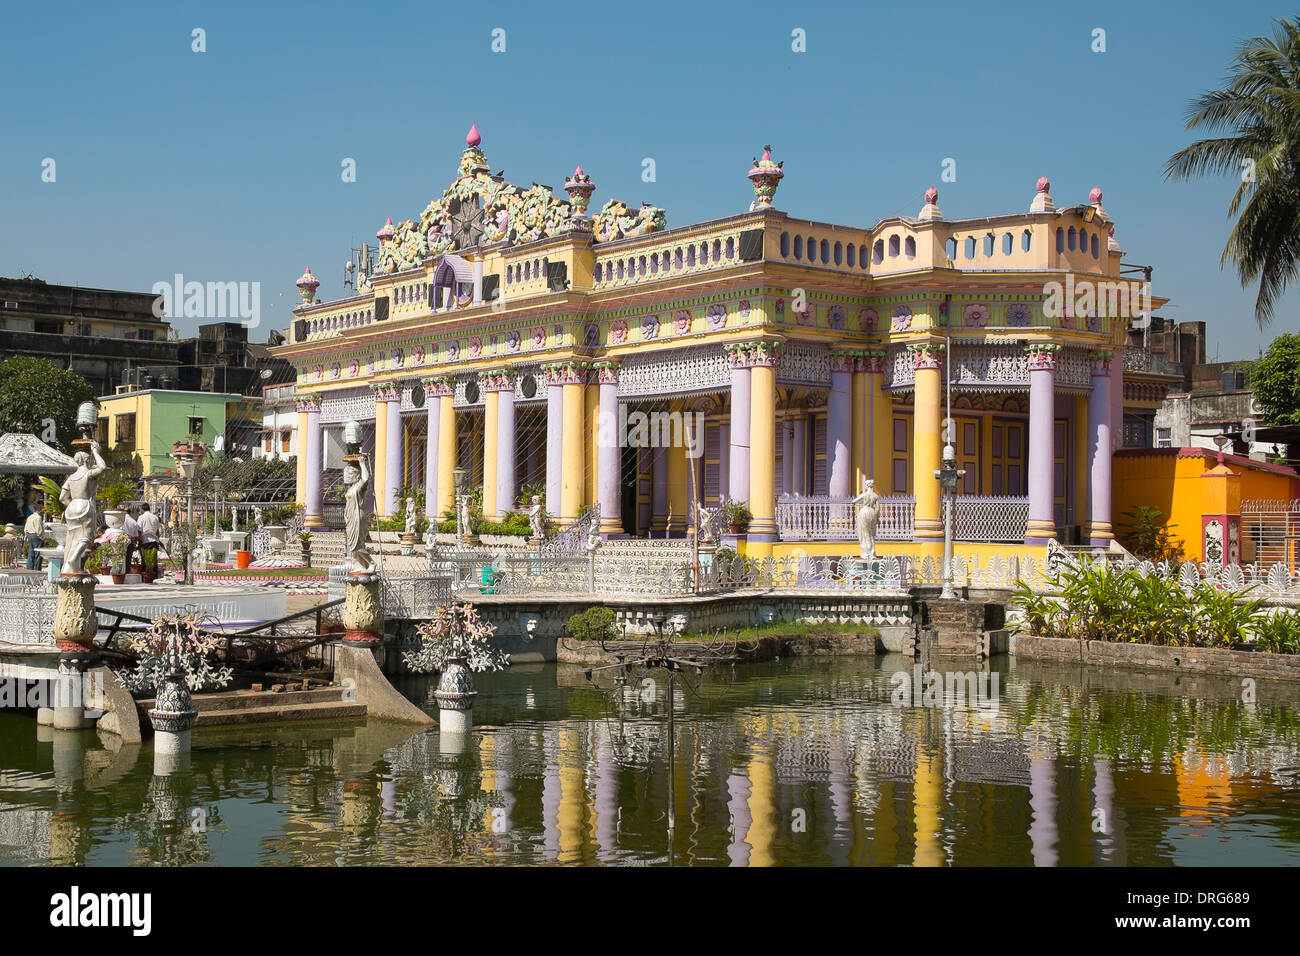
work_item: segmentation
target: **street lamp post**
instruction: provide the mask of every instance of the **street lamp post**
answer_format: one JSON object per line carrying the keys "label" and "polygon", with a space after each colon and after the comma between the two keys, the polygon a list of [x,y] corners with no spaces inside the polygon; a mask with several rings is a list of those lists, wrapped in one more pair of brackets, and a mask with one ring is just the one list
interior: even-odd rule
{"label": "street lamp post", "polygon": [[[954,497],[957,481],[965,475],[965,470],[956,467],[955,453],[950,434],[945,436],[947,440],[942,450],[942,467],[932,472],[941,484],[944,505],[944,550],[941,599],[955,599],[956,595],[953,586],[952,555],[953,547],[953,515]],[[950,421],[946,425],[947,430],[953,428]]]}

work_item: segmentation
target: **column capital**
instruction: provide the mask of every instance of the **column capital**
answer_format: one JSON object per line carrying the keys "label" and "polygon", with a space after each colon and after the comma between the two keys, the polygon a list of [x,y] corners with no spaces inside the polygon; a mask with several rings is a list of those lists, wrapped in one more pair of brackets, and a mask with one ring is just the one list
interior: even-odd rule
{"label": "column capital", "polygon": [[586,363],[571,361],[542,366],[548,385],[555,385],[586,384],[588,376],[589,367]]}
{"label": "column capital", "polygon": [[454,395],[455,378],[451,376],[424,377],[421,381],[425,389],[426,399]]}
{"label": "column capital", "polygon": [[1095,350],[1088,353],[1092,377],[1108,377],[1111,373],[1111,362],[1114,357],[1114,352],[1105,350]]}
{"label": "column capital", "polygon": [[856,361],[855,371],[865,372],[869,374],[883,374],[885,367],[886,352],[882,349],[866,349],[860,351]]}
{"label": "column capital", "polygon": [[486,392],[499,392],[506,391],[513,392],[515,387],[515,373],[504,369],[484,371],[478,372],[478,379],[481,386]]}
{"label": "column capital", "polygon": [[617,386],[619,382],[620,365],[616,362],[605,361],[592,364],[592,373],[596,378],[599,384],[603,385],[608,384]]}
{"label": "column capital", "polygon": [[780,353],[784,346],[784,341],[753,340],[739,343],[726,343],[723,347],[728,354],[732,368],[777,367]]}
{"label": "column capital", "polygon": [[1030,371],[1041,370],[1053,371],[1056,367],[1058,353],[1062,350],[1062,346],[1055,343],[1044,342],[1040,343],[1031,343],[1024,346],[1025,353],[1028,355]]}
{"label": "column capital", "polygon": [[941,342],[910,343],[906,348],[913,358],[914,368],[918,370],[927,369],[941,369],[943,365],[944,354],[947,346]]}
{"label": "column capital", "polygon": [[848,351],[832,350],[830,353],[830,369],[831,373],[851,373],[855,370],[857,359],[855,352]]}

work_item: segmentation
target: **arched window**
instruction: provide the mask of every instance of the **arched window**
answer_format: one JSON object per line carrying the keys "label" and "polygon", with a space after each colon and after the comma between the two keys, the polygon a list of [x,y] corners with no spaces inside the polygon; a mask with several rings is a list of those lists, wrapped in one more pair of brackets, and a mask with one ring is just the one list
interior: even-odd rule
{"label": "arched window", "polygon": [[688,268],[696,266],[696,249],[694,245],[687,245],[686,264]]}
{"label": "arched window", "polygon": [[699,261],[702,266],[708,264],[709,258],[709,244],[706,242],[702,242],[700,248]]}
{"label": "arched window", "polygon": [[816,239],[810,235],[806,240],[807,258],[809,262],[815,262],[817,257],[817,248]]}
{"label": "arched window", "polygon": [[916,241],[914,237],[909,236],[905,238],[904,247],[904,253],[907,258],[911,259],[915,258],[916,252]]}
{"label": "arched window", "polygon": [[716,239],[713,242],[712,257],[713,261],[718,262],[721,260],[721,254],[722,248],[720,240]]}
{"label": "arched window", "polygon": [[847,265],[851,268],[856,267],[856,249],[855,244],[848,244],[846,249],[847,257]]}
{"label": "arched window", "polygon": [[1069,251],[1073,251],[1076,249],[1077,237],[1077,233],[1075,228],[1072,226],[1068,229],[1067,236],[1067,246]]}
{"label": "arched window", "polygon": [[643,255],[639,257],[638,266],[638,274],[642,276],[646,275],[647,269],[647,262],[646,257]]}
{"label": "arched window", "polygon": [[735,254],[735,241],[733,237],[727,237],[725,248],[725,255],[728,260],[732,259]]}
{"label": "arched window", "polygon": [[983,247],[984,249],[984,257],[992,257],[994,253],[995,243],[994,235],[990,233],[984,237]]}
{"label": "arched window", "polygon": [[956,237],[949,237],[946,241],[945,246],[948,259],[952,261],[956,261],[957,255],[958,243]]}
{"label": "arched window", "polygon": [[900,250],[900,237],[897,235],[893,235],[889,237],[889,254],[890,258],[898,257]]}
{"label": "arched window", "polygon": [[1014,248],[1014,237],[1010,232],[1004,234],[1002,244],[1002,251],[1003,255],[1011,255]]}
{"label": "arched window", "polygon": [[780,238],[780,253],[783,258],[788,258],[790,254],[790,238],[788,232],[782,232]]}
{"label": "arched window", "polygon": [[674,270],[681,270],[683,266],[683,252],[679,246],[674,253]]}
{"label": "arched window", "polygon": [[1098,235],[1094,234],[1090,238],[1091,250],[1091,254],[1094,259],[1099,258],[1099,239]]}
{"label": "arched window", "polygon": [[828,240],[822,239],[820,243],[820,259],[823,264],[829,264],[830,258],[830,245]]}
{"label": "arched window", "polygon": [[863,269],[868,269],[868,261],[867,246],[864,244],[859,247],[859,267]]}
{"label": "arched window", "polygon": [[842,243],[837,241],[834,245],[833,250],[833,256],[835,265],[842,265],[843,259],[843,250]]}
{"label": "arched window", "polygon": [[1030,230],[1027,229],[1022,232],[1021,243],[1022,251],[1028,252],[1030,250],[1032,242],[1032,235]]}
{"label": "arched window", "polygon": [[974,260],[976,253],[976,239],[972,236],[965,239],[965,258],[968,260]]}
{"label": "arched window", "polygon": [[883,239],[878,239],[874,242],[873,249],[873,262],[876,264],[883,262],[884,254],[884,243]]}
{"label": "arched window", "polygon": [[1056,250],[1058,254],[1065,252],[1065,237],[1064,230],[1059,226],[1056,231]]}
{"label": "arched window", "polygon": [[659,271],[659,256],[653,253],[650,257],[650,271],[652,275],[657,275]]}
{"label": "arched window", "polygon": [[617,269],[617,275],[620,280],[625,277],[625,262],[619,259]]}
{"label": "arched window", "polygon": [[801,236],[795,236],[794,241],[794,259],[802,259],[803,255],[803,240]]}

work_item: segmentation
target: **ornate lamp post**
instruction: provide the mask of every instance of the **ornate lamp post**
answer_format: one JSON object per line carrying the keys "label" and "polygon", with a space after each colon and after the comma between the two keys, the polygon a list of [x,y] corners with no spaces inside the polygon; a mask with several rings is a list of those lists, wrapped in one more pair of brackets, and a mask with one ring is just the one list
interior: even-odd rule
{"label": "ornate lamp post", "polygon": [[956,467],[955,453],[948,430],[952,428],[951,420],[946,424],[945,443],[942,452],[942,467],[932,472],[941,484],[944,506],[944,550],[941,599],[953,599],[957,597],[953,588],[952,554],[953,548],[953,511],[955,490],[959,479],[964,476],[965,470]]}

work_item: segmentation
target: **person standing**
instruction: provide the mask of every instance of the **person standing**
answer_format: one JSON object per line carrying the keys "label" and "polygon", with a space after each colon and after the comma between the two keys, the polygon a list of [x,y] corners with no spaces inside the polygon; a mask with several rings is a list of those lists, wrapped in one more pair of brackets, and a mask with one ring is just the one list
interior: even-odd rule
{"label": "person standing", "polygon": [[42,558],[37,549],[44,546],[44,530],[43,505],[38,503],[27,519],[24,528],[24,533],[28,546],[27,569],[33,571],[40,571],[42,566]]}
{"label": "person standing", "polygon": [[157,554],[159,538],[161,531],[161,522],[157,515],[150,510],[150,505],[146,503],[141,506],[141,515],[137,523],[139,531],[139,544],[145,576],[151,575],[156,576],[157,572]]}
{"label": "person standing", "polygon": [[125,512],[122,528],[127,538],[127,542],[124,560],[124,571],[129,572],[134,554],[139,549],[141,538],[141,529],[138,523],[129,510]]}

